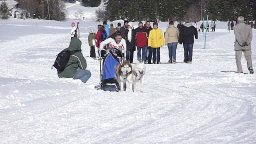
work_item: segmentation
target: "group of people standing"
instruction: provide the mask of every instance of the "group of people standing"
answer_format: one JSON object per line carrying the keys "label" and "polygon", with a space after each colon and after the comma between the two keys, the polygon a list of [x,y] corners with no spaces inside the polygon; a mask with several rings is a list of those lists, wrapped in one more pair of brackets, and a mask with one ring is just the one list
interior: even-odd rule
{"label": "group of people standing", "polygon": [[[120,22],[115,29],[112,23],[110,27],[105,20],[102,25],[98,25],[98,29],[97,33],[91,32],[88,37],[88,43],[91,48],[90,56],[96,58],[96,46],[98,49],[98,55],[101,57],[105,54],[101,52],[104,51],[116,49],[118,56],[124,58],[131,63],[133,63],[134,52],[137,47],[137,58],[139,62],[151,64],[160,64],[160,49],[165,45],[167,45],[169,52],[169,59],[168,63],[176,64],[176,51],[178,43],[183,44],[184,50],[184,63],[192,63],[194,39],[198,39],[198,30],[193,24],[188,21],[175,27],[174,23],[174,19],[170,18],[169,21],[169,25],[164,34],[158,26],[158,22],[154,22],[152,28],[149,20],[145,24],[139,21],[138,26],[135,30],[130,22],[127,20],[124,21],[124,25],[122,28]],[[64,60],[65,56],[64,52],[68,51],[67,61],[63,70],[58,71],[58,76],[61,78],[70,78],[79,79],[86,83],[91,76],[91,71],[86,70],[87,64],[82,52],[81,47],[82,43],[79,38],[80,34],[78,24],[72,23],[71,40],[69,47],[61,52],[58,56],[59,58]],[[244,17],[239,17],[237,23],[234,27],[235,39],[235,47],[237,70],[238,73],[243,73],[241,62],[242,53],[244,53],[247,63],[247,67],[250,73],[254,74],[251,55],[252,28],[249,25],[245,24]],[[59,61],[57,57],[55,61]]]}
{"label": "group of people standing", "polygon": [[[216,30],[216,21],[211,21],[209,26],[209,22],[207,21],[203,22],[202,22],[199,29],[197,30],[200,32],[205,32],[203,31],[210,32],[210,28],[211,28],[211,32],[215,32]],[[197,23],[196,26],[197,28]]]}
{"label": "group of people standing", "polygon": [[[179,28],[175,27],[173,18],[169,18],[169,25],[165,32],[165,33],[158,27],[158,23],[156,22],[153,23],[153,27],[151,27],[151,21],[146,21],[145,23],[141,22],[138,23],[138,27],[134,29],[133,25],[128,20],[124,20],[123,27],[120,22],[115,29],[113,24],[108,25],[106,21],[103,22],[103,25],[98,25],[98,30],[96,34],[91,32],[88,37],[88,42],[91,48],[90,57],[96,57],[95,50],[95,45],[98,50],[98,55],[101,56],[99,51],[105,48],[109,45],[113,44],[119,47],[123,47],[121,50],[123,54],[122,54],[130,63],[134,63],[134,53],[137,49],[137,60],[144,63],[151,64],[159,64],[161,55],[160,52],[161,46],[162,48],[165,44],[168,48],[169,52],[169,63],[176,63],[176,51],[178,43],[183,44],[184,48],[184,63],[192,63],[193,50],[194,38],[198,39],[198,33],[196,28],[188,20],[185,24],[179,25]],[[123,41],[120,41],[122,45],[116,43],[117,41],[116,36],[120,36],[118,35],[122,36]]]}

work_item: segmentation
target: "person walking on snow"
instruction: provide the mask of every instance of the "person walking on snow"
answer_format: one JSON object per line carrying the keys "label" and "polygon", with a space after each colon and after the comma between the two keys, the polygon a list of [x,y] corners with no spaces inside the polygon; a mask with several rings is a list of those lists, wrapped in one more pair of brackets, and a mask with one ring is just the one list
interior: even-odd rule
{"label": "person walking on snow", "polygon": [[215,31],[216,24],[215,21],[211,21],[211,28],[212,32],[216,32]]}
{"label": "person walking on snow", "polygon": [[179,36],[179,32],[178,27],[177,29],[174,25],[174,21],[175,20],[171,19],[169,21],[169,26],[166,30],[165,35],[165,43],[168,47],[169,53],[169,61],[167,62],[172,63],[174,63],[175,65],[176,61],[176,52],[178,41]]}
{"label": "person walking on snow", "polygon": [[162,30],[158,28],[158,23],[154,22],[153,27],[154,28],[150,31],[148,41],[149,51],[148,64],[151,64],[152,55],[153,53],[153,63],[155,64],[159,64],[160,62],[160,49],[164,44],[164,38]]}
{"label": "person walking on snow", "polygon": [[231,30],[234,30],[234,21],[232,19],[231,24]]}
{"label": "person walking on snow", "polygon": [[188,21],[187,21],[185,25],[183,27],[181,31],[180,30],[179,43],[182,44],[183,42],[184,52],[184,62],[187,63],[192,63],[193,49],[194,42],[194,38],[197,39],[198,39],[198,32],[194,26]]}
{"label": "person walking on snow", "polygon": [[95,50],[96,40],[95,41],[96,35],[93,31],[92,29],[88,36],[88,43],[90,47],[90,57],[95,58],[96,58]]}
{"label": "person walking on snow", "polygon": [[75,24],[77,23],[73,22],[71,24],[72,29],[71,30],[71,39],[74,37],[80,38],[80,31],[78,27],[78,24],[80,23]]}
{"label": "person walking on snow", "polygon": [[250,72],[250,74],[252,74],[254,73],[253,68],[251,55],[252,53],[251,48],[252,34],[252,30],[250,26],[245,24],[244,21],[244,17],[240,16],[239,18],[238,16],[238,24],[234,27],[235,41],[235,54],[236,58],[237,72],[239,73],[243,73],[243,71],[241,61],[242,53],[244,53],[247,63],[247,67]]}

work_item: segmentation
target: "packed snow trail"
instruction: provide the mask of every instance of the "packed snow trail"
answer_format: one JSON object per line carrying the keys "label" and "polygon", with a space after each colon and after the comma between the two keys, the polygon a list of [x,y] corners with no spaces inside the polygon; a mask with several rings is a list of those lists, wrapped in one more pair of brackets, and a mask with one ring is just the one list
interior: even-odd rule
{"label": "packed snow trail", "polygon": [[[6,33],[11,33],[13,37],[6,37],[1,33],[0,50],[2,51],[0,69],[0,144],[19,143],[31,143],[35,144],[50,143],[66,144],[73,143],[93,143],[97,144],[108,143],[123,143],[127,144],[142,143],[175,143],[179,144],[194,143],[230,143],[234,144],[251,143],[256,143],[256,76],[221,72],[222,71],[236,71],[233,47],[234,35],[221,28],[215,33],[209,33],[207,48],[203,50],[203,35],[200,33],[200,39],[195,41],[193,63],[189,64],[182,63],[183,59],[183,48],[179,44],[177,52],[177,64],[151,65],[146,65],[146,71],[144,92],[127,92],[113,93],[94,90],[94,86],[99,83],[99,62],[87,57],[88,68],[92,73],[91,79],[85,84],[78,80],[66,79],[58,79],[56,70],[51,68],[57,53],[68,46],[70,39],[68,34],[70,22],[30,21],[23,21],[9,20],[1,23],[0,30]],[[80,22],[83,42],[82,49],[85,56],[89,56],[89,48],[87,43],[88,27],[97,27],[97,22]],[[168,62],[168,52],[165,46],[161,51],[161,62]],[[254,68],[256,63],[255,39],[253,39],[253,56]],[[165,31],[166,22],[160,26]],[[243,68],[247,71],[245,62]]]}

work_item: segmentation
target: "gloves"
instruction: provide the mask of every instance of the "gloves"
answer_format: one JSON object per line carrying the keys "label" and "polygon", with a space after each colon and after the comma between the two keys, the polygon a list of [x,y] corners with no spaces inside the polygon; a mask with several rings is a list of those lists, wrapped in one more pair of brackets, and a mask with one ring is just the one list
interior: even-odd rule
{"label": "gloves", "polygon": [[101,50],[100,53],[100,57],[106,57],[104,56],[108,53],[104,50]]}
{"label": "gloves", "polygon": [[242,45],[242,47],[247,46],[248,46],[247,42],[244,42]]}

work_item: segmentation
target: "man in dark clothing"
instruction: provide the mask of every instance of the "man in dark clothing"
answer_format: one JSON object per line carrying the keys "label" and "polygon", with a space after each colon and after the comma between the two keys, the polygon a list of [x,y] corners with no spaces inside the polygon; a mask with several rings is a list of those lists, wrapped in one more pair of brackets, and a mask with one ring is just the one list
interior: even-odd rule
{"label": "man in dark clothing", "polygon": [[179,29],[180,32],[181,30],[183,25],[182,22],[179,22],[178,26],[177,24],[177,28]]}
{"label": "man in dark clothing", "polygon": [[[150,26],[150,21],[148,21],[145,23],[144,30],[147,34],[147,39],[149,36],[149,34],[152,29],[151,24]],[[146,53],[146,61],[148,61],[149,51],[149,47],[147,44]]]}
{"label": "man in dark clothing", "polygon": [[129,29],[129,21],[127,20],[124,21],[124,26],[120,28],[120,31],[124,37],[122,37],[126,40],[127,40]]}
{"label": "man in dark clothing", "polygon": [[234,23],[235,22],[231,21],[231,30],[234,30]]}
{"label": "man in dark clothing", "polygon": [[182,44],[183,42],[184,52],[184,62],[187,63],[192,63],[193,49],[194,42],[194,38],[197,39],[198,39],[198,33],[196,29],[191,23],[187,22],[185,23],[187,24],[185,24],[180,32],[179,43]]}
{"label": "man in dark clothing", "polygon": [[147,31],[147,37],[149,37],[149,34],[152,29],[151,24],[150,26],[150,21],[147,21],[144,28],[145,30],[146,33]]}
{"label": "man in dark clothing", "polygon": [[133,36],[133,31],[132,26],[129,25],[129,21],[127,20],[124,21],[124,25],[125,26],[121,27],[120,32],[121,32],[124,39],[125,39],[127,48],[126,53],[126,60],[130,62],[131,63],[133,63],[133,57],[135,49],[135,46]]}

